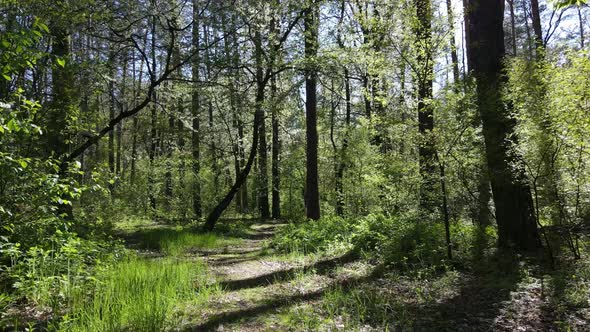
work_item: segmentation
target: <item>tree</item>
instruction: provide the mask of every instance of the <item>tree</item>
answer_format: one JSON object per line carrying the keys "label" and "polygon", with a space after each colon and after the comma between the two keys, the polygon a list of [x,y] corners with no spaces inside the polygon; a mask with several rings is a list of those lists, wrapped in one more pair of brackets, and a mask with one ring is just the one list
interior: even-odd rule
{"label": "tree", "polygon": [[506,80],[503,60],[505,55],[503,23],[503,6],[498,6],[495,0],[476,0],[470,2],[468,7],[470,40],[468,45],[473,71],[477,84],[477,105],[481,118],[486,150],[487,164],[489,170],[498,227],[499,245],[503,247],[515,247],[522,250],[537,250],[540,246],[540,241],[529,183],[525,173],[522,157],[518,152],[515,131],[515,122],[509,105],[503,104],[501,90]]}
{"label": "tree", "polygon": [[319,22],[318,18],[319,12],[318,4],[315,0],[311,0],[306,4],[304,21],[305,29],[305,57],[307,61],[305,70],[306,100],[305,104],[306,110],[306,184],[305,192],[306,210],[306,216],[311,219],[316,220],[320,218],[319,186],[318,179],[318,143],[317,120],[317,71],[315,63],[317,55]]}
{"label": "tree", "polygon": [[415,74],[415,81],[417,100],[417,106],[419,130],[421,136],[421,140],[419,144],[419,155],[420,173],[422,177],[422,181],[420,191],[421,206],[426,211],[432,211],[436,205],[436,199],[433,195],[436,183],[435,146],[432,134],[434,127],[434,116],[432,102],[433,92],[434,66],[431,23],[432,25],[432,6],[429,0],[416,0],[415,5],[417,22],[415,28],[415,50],[417,53],[417,62],[419,67]]}
{"label": "tree", "polygon": [[259,173],[258,194],[258,207],[261,219],[266,219],[270,218],[269,194],[268,187],[268,156],[266,136],[266,123],[265,114],[266,114],[264,102],[266,97],[265,92],[266,84],[264,74],[263,51],[261,26],[257,26],[255,31],[254,42],[255,46],[256,70],[256,83],[257,87],[256,104],[256,112],[260,112],[262,117],[259,129],[258,166]]}
{"label": "tree", "polygon": [[200,171],[200,107],[199,72],[200,68],[199,45],[199,0],[193,0],[193,8],[192,17],[193,21],[192,34],[192,48],[194,54],[192,60],[192,76],[193,84],[191,112],[192,122],[191,142],[192,158],[192,164],[193,186],[192,190],[193,208],[193,213],[196,218],[200,218],[202,214],[201,200]]}
{"label": "tree", "polygon": [[[286,65],[273,71],[273,68],[269,66],[263,68],[262,63],[263,59],[262,44],[262,36],[258,28],[253,37],[255,64],[255,80],[256,84],[255,97],[255,108],[252,134],[251,147],[246,161],[241,171],[236,176],[236,180],[226,194],[217,204],[207,216],[204,227],[205,230],[213,230],[217,221],[230,204],[235,196],[245,183],[256,158],[259,145],[260,135],[260,128],[264,119],[263,103],[265,96],[265,89],[270,80],[279,72],[288,68]],[[272,44],[274,47],[267,53],[273,56],[279,53],[291,32],[297,24],[302,16],[303,11],[297,13],[277,40],[277,42]],[[274,59],[269,59],[272,64]]]}
{"label": "tree", "polygon": [[[271,111],[272,133],[272,210],[271,215],[273,219],[279,219],[281,215],[280,182],[280,150],[281,146],[279,128],[280,123],[279,116],[279,107],[277,97],[277,77],[273,76],[271,79],[271,101],[272,109]],[[272,14],[270,25],[270,34],[269,43],[273,44],[276,43],[279,35],[279,25],[278,18],[276,14],[279,4],[279,0],[274,0],[271,8]],[[274,61],[270,65],[274,72],[276,69],[276,64],[275,62],[279,60],[278,54],[271,57]],[[271,45],[270,49],[279,49],[275,45]]]}

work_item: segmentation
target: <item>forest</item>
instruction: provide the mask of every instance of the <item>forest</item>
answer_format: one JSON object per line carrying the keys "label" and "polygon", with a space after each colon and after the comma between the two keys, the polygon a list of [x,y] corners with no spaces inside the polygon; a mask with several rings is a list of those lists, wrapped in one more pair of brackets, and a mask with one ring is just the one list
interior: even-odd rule
{"label": "forest", "polygon": [[583,0],[0,0],[0,331],[589,331],[590,325],[590,4]]}

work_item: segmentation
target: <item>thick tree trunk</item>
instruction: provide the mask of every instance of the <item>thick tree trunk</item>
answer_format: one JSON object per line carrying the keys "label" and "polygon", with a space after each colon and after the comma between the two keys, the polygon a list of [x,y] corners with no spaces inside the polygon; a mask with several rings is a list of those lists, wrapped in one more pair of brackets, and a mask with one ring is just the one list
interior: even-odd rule
{"label": "thick tree trunk", "polygon": [[[308,63],[305,71],[306,99],[306,167],[307,171],[306,178],[306,190],[305,194],[306,206],[306,215],[309,219],[318,220],[320,216],[319,187],[318,174],[318,143],[317,120],[317,70],[314,63]],[[313,61],[317,55],[318,39],[318,27],[319,23],[318,16],[319,13],[318,4],[313,0],[306,10],[304,19],[305,33],[305,56],[308,61]]]}
{"label": "thick tree trunk", "polygon": [[505,70],[502,62],[505,55],[503,23],[503,6],[492,0],[476,0],[471,3],[469,15],[470,42],[468,46],[473,60],[473,70],[477,83],[477,103],[482,122],[488,168],[490,175],[498,225],[499,245],[503,247],[516,247],[522,250],[537,250],[540,246],[540,240],[536,224],[536,220],[530,188],[521,157],[517,149],[515,133],[515,120],[511,115],[511,110],[502,102],[501,89],[505,79]]}
{"label": "thick tree trunk", "polygon": [[[474,217],[478,224],[484,227],[490,224],[490,217],[493,216],[490,210],[491,191],[490,186],[489,173],[487,165],[487,161],[483,160],[479,166],[478,181],[477,189],[478,195],[474,213]],[[471,8],[469,0],[463,0],[463,5],[465,28],[465,37],[464,44],[468,46],[465,49],[467,61],[467,72],[470,73],[474,68],[474,64],[473,53],[471,49],[470,16]],[[481,151],[481,155],[485,158],[485,147],[483,143],[477,146]],[[474,123],[475,128],[481,126],[481,120],[479,116]],[[470,74],[464,79],[471,79]]]}
{"label": "thick tree trunk", "polygon": [[416,75],[416,86],[418,102],[418,116],[419,130],[421,137],[419,148],[419,156],[420,172],[422,179],[420,190],[420,202],[422,209],[426,212],[432,212],[437,205],[435,192],[436,180],[435,150],[434,141],[431,136],[434,128],[433,108],[431,102],[433,94],[434,62],[432,56],[432,33],[431,29],[432,11],[430,0],[416,0],[415,4],[416,8],[417,24],[415,31],[416,37],[416,44],[417,58],[419,65],[419,71]]}

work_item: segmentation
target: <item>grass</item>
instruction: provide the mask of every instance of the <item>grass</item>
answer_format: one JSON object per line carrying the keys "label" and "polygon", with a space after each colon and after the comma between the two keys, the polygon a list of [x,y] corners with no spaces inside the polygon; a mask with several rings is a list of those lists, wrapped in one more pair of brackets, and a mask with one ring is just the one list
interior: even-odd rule
{"label": "grass", "polygon": [[173,228],[154,228],[140,231],[135,233],[139,240],[139,246],[143,249],[157,250],[166,255],[171,256],[177,256],[183,254],[189,249],[214,249],[230,245],[236,245],[240,243],[240,239],[228,237],[215,233],[196,233],[190,229],[179,227]]}
{"label": "grass", "polygon": [[168,258],[156,260],[143,260],[136,258],[130,258],[119,263],[99,276],[95,287],[88,299],[88,294],[80,294],[74,299],[71,311],[64,319],[61,330],[74,331],[160,331],[165,328],[167,321],[171,316],[175,309],[187,302],[202,302],[214,292],[220,291],[216,285],[207,286],[207,272],[203,263],[185,262],[172,258]]}
{"label": "grass", "polygon": [[[175,317],[188,305],[204,305],[209,297],[222,291],[218,284],[210,284],[206,265],[200,261],[182,260],[182,255],[191,249],[213,249],[239,243],[239,239],[226,237],[215,233],[196,233],[189,228],[152,225],[150,228],[137,230],[130,234],[131,240],[137,244],[139,248],[158,251],[165,256],[154,260],[132,256],[124,259],[94,276],[94,285],[91,290],[81,290],[71,296],[68,313],[63,318],[59,326],[60,331],[159,331],[175,326]],[[135,227],[126,227],[131,231]]]}

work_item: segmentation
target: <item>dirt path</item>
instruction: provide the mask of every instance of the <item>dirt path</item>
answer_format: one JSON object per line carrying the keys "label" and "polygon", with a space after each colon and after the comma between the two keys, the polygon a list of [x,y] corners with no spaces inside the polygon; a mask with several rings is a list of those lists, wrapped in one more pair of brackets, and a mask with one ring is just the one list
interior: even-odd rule
{"label": "dirt path", "polygon": [[251,226],[251,233],[241,244],[207,251],[192,251],[207,262],[214,280],[219,283],[224,291],[221,295],[212,297],[204,310],[197,310],[198,315],[193,322],[188,322],[180,329],[188,331],[268,331],[285,330],[280,327],[280,312],[289,307],[304,303],[312,303],[320,298],[328,288],[338,285],[346,285],[350,280],[363,278],[371,273],[370,266],[355,261],[353,256],[346,255],[324,258],[294,255],[279,255],[266,248],[265,242],[269,240],[282,225],[277,223],[265,223]]}

